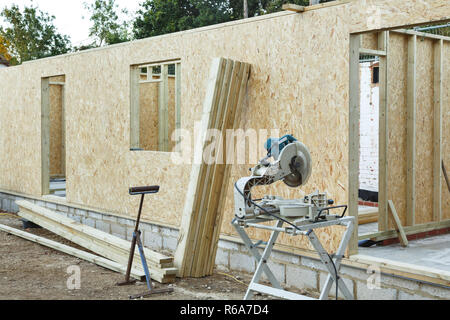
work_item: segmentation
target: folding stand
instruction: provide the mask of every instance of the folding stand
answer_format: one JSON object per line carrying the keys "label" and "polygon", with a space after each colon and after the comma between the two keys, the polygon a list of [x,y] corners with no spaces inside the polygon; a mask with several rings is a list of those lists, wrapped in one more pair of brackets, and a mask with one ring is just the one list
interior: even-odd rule
{"label": "folding stand", "polygon": [[[282,232],[292,235],[304,235],[308,237],[311,243],[319,255],[320,259],[325,266],[329,273],[324,287],[320,296],[320,300],[327,300],[333,282],[337,281],[339,290],[347,300],[354,300],[353,296],[343,281],[338,275],[339,268],[346,249],[350,240],[354,226],[354,217],[337,217],[327,221],[314,223],[308,222],[298,225],[298,229],[293,228],[292,226],[283,228],[284,221],[277,220],[276,225],[272,226],[262,225],[261,223],[275,220],[271,218],[265,219],[258,218],[245,220],[233,219],[232,224],[257,262],[257,267],[246,293],[244,300],[252,299],[254,292],[258,292],[268,294],[276,297],[293,300],[316,300],[309,297],[284,290],[271,271],[267,264],[268,259],[273,249],[273,247],[280,232]],[[315,233],[314,229],[331,226],[338,225],[345,226],[346,230],[343,236],[338,249],[334,257],[331,257],[323,247]],[[271,230],[272,232],[270,237],[261,256],[257,248],[261,241],[255,243],[250,239],[245,230],[248,227]],[[272,286],[268,286],[258,283],[264,271]]]}

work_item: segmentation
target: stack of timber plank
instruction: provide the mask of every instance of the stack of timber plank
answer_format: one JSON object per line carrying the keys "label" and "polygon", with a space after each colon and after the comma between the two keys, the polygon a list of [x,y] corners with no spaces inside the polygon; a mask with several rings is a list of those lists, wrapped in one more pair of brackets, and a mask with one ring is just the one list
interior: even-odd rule
{"label": "stack of timber plank", "polygon": [[[25,200],[15,201],[19,208],[18,215],[62,237],[87,249],[103,257],[119,264],[126,268],[128,261],[131,244],[130,242],[89,226],[85,225],[66,217],[46,208],[41,207]],[[144,247],[144,252],[152,279],[161,283],[170,283],[174,282],[177,273],[177,269],[173,267],[173,258],[164,255]],[[145,274],[140,258],[138,250],[134,254],[132,273],[137,277],[143,278]]]}
{"label": "stack of timber plank", "polygon": [[[240,109],[245,95],[250,72],[250,64],[223,58],[215,58],[212,63],[203,108],[201,124],[200,137],[197,141],[194,151],[195,157],[201,157],[200,161],[195,160],[191,171],[180,229],[177,248],[174,261],[177,268],[179,277],[200,277],[211,275],[213,271],[222,218],[226,187],[228,186],[230,166],[227,162],[226,148],[227,144],[234,147],[233,141],[226,141],[226,130],[236,128],[239,122]],[[218,129],[222,135],[221,143],[217,143],[218,148],[213,157],[214,161],[205,162],[202,156],[208,154],[206,148],[210,147],[210,136],[206,133],[211,129]]]}

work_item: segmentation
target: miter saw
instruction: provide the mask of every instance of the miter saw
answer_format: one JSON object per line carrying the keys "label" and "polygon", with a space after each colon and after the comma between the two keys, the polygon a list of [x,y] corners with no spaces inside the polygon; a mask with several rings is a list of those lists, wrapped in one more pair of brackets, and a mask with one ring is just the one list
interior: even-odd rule
{"label": "miter saw", "polygon": [[[344,217],[347,209],[347,205],[333,206],[334,201],[328,198],[326,193],[317,191],[300,199],[284,199],[278,196],[267,195],[260,199],[252,199],[251,190],[254,186],[269,185],[281,180],[290,187],[299,187],[306,184],[311,174],[311,156],[307,147],[291,135],[286,135],[281,138],[269,138],[265,144],[267,154],[251,171],[251,176],[240,178],[235,184],[234,198],[235,202],[235,217],[232,224],[257,263],[256,271],[249,285],[244,299],[251,299],[255,291],[286,299],[311,299],[311,298],[284,290],[269,268],[267,262],[279,233],[281,232],[294,236],[298,235],[307,236],[329,274],[321,293],[320,299],[327,299],[333,282],[336,282],[336,298],[339,290],[346,299],[353,299],[353,295],[346,286],[338,274],[340,263],[343,257],[354,227],[354,217]],[[329,254],[322,245],[314,230],[332,226],[339,225],[346,227],[336,254]],[[249,227],[272,231],[269,240],[253,242],[245,231]],[[264,272],[272,287],[258,283]],[[337,215],[329,214],[332,209],[344,209]],[[258,249],[259,245],[265,245],[262,255]],[[270,225],[265,222],[276,221],[275,225]],[[283,227],[284,223],[289,226]]]}
{"label": "miter saw", "polygon": [[[265,144],[267,154],[255,167],[251,169],[251,176],[241,178],[236,182],[234,195],[235,203],[235,214],[238,219],[267,218],[268,215],[276,215],[281,217],[294,218],[302,218],[309,221],[322,221],[328,217],[322,213],[329,213],[330,209],[344,208],[344,214],[347,206],[329,207],[335,203],[332,199],[328,199],[326,193],[322,193],[318,191],[308,195],[301,199],[284,199],[278,196],[268,195],[257,201],[252,199],[251,190],[254,186],[269,185],[280,180],[290,187],[299,187],[306,184],[311,174],[311,156],[307,147],[296,139],[291,135],[286,135],[281,138],[269,138]],[[270,162],[271,157],[274,161]]]}

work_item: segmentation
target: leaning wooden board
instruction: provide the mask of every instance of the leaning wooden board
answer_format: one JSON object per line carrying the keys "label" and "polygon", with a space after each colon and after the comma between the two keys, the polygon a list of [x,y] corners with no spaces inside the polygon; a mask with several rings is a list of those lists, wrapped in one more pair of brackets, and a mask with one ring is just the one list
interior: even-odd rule
{"label": "leaning wooden board", "polygon": [[183,277],[189,276],[200,277],[211,274],[214,263],[216,251],[218,232],[220,228],[221,220],[219,208],[224,191],[222,190],[224,179],[230,174],[226,164],[215,160],[220,159],[225,160],[226,152],[216,152],[209,163],[203,162],[203,156],[210,143],[210,138],[207,130],[214,129],[219,130],[224,144],[226,130],[235,128],[236,115],[240,112],[239,108],[247,85],[250,69],[250,65],[245,63],[222,58],[217,58],[212,61],[203,108],[201,128],[194,153],[197,157],[201,157],[202,163],[196,162],[192,167],[182,219],[177,249],[175,255],[175,265],[179,271],[178,276]]}

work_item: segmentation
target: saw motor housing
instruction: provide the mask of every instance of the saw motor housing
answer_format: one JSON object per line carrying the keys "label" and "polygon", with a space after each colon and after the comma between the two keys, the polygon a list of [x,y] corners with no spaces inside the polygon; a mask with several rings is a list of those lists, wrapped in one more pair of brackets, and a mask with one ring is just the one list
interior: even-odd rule
{"label": "saw motor housing", "polygon": [[[238,219],[268,218],[267,212],[287,218],[303,218],[309,220],[317,220],[321,214],[329,205],[333,204],[333,200],[328,199],[326,193],[321,193],[317,191],[300,199],[284,199],[278,196],[268,195],[257,201],[252,199],[251,190],[254,186],[269,185],[280,180],[290,187],[299,187],[305,184],[308,180],[311,174],[311,157],[309,151],[305,145],[290,135],[287,135],[279,139],[270,138],[265,145],[268,152],[267,156],[259,161],[257,165],[251,169],[251,176],[241,178],[236,182],[234,194],[235,204],[235,214]],[[274,161],[269,161],[272,157]]]}

